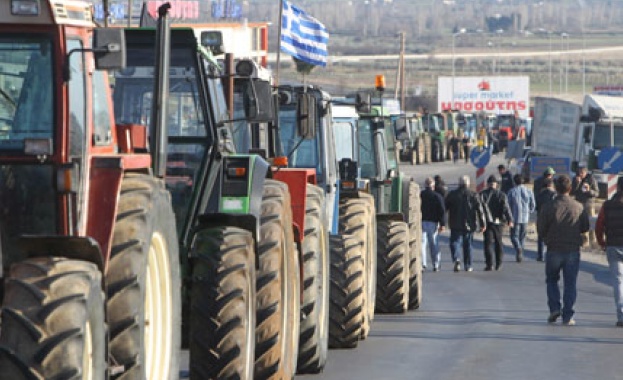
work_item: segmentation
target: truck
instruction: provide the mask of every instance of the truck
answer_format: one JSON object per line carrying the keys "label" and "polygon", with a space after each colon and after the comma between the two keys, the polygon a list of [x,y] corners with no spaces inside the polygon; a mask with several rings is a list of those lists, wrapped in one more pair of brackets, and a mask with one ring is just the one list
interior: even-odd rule
{"label": "truck", "polygon": [[585,146],[583,151],[587,167],[591,170],[599,186],[599,196],[602,198],[608,198],[608,175],[602,172],[598,167],[598,160],[600,152],[604,149],[610,147],[617,147],[619,150],[623,149],[623,97],[591,94],[587,94],[584,98],[582,106],[582,112],[581,123],[583,130],[583,137],[585,141]]}

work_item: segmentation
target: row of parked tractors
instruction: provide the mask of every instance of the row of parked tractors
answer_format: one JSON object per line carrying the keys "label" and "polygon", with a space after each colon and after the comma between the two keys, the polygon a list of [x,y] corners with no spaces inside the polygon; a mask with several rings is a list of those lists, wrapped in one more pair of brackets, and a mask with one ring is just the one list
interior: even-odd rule
{"label": "row of parked tractors", "polygon": [[369,95],[339,100],[312,85],[275,85],[253,60],[216,59],[210,45],[200,46],[193,30],[169,27],[168,3],[160,6],[157,29],[95,28],[87,5],[77,1],[31,2],[0,0],[7,12],[0,12],[0,123],[0,231],[2,263],[2,301],[0,333],[0,379],[179,379],[181,348],[190,350],[189,375],[191,379],[288,379],[299,373],[322,372],[331,348],[353,348],[370,333],[375,313],[399,313],[418,308],[422,298],[419,187],[400,173],[392,121],[370,106]]}

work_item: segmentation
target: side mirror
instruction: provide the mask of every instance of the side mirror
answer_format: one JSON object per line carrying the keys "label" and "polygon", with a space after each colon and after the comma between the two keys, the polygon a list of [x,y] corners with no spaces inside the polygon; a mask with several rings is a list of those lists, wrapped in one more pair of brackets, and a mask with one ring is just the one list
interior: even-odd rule
{"label": "side mirror", "polygon": [[256,123],[269,122],[274,121],[274,108],[271,84],[264,81],[257,81],[250,79],[241,81],[244,107],[245,117],[248,122]]}
{"label": "side mirror", "polygon": [[202,31],[200,37],[200,41],[201,45],[210,51],[216,56],[220,55],[226,52],[223,43],[223,37],[221,31]]}
{"label": "side mirror", "polygon": [[298,134],[305,139],[311,139],[315,137],[316,127],[316,114],[317,110],[316,103],[316,99],[313,95],[306,93],[299,95],[297,106],[297,118]]}
{"label": "side mirror", "polygon": [[399,118],[395,120],[395,125],[394,123],[396,139],[401,140],[408,140],[410,136],[409,137],[409,132],[407,126],[407,120],[404,118]]}
{"label": "side mirror", "polygon": [[356,95],[356,101],[355,105],[356,107],[356,111],[359,113],[367,114],[371,113],[371,97],[370,93],[362,92],[358,92]]}
{"label": "side mirror", "polygon": [[126,64],[126,51],[125,34],[123,28],[97,28],[94,30],[93,47],[96,69],[101,70],[116,70],[125,68]]}

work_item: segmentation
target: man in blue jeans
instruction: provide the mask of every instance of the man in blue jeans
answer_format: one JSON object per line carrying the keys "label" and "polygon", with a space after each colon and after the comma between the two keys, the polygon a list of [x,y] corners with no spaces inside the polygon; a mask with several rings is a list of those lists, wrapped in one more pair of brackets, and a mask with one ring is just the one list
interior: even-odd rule
{"label": "man in blue jeans", "polygon": [[472,257],[471,253],[472,249],[473,233],[476,231],[484,232],[486,228],[486,220],[484,214],[484,210],[478,194],[469,189],[470,180],[469,176],[465,175],[459,178],[459,187],[448,193],[445,201],[445,205],[448,213],[448,225],[450,229],[450,248],[455,272],[459,272],[461,268],[461,263],[458,256],[459,248],[462,246],[465,270],[469,272],[473,271],[472,264]]}
{"label": "man in blue jeans", "polygon": [[623,327],[623,177],[619,177],[617,184],[617,192],[611,199],[606,201],[601,208],[598,217],[595,229],[596,239],[600,246],[605,249],[610,269],[613,279],[613,287],[617,318],[616,327]]}
{"label": "man in blue jeans", "polygon": [[516,261],[520,263],[523,259],[524,245],[527,232],[527,227],[531,213],[535,212],[536,204],[533,192],[523,185],[523,178],[520,174],[516,174],[513,178],[515,186],[508,191],[508,201],[513,217],[513,226],[510,230],[511,240],[516,252]]}
{"label": "man in blue jeans", "polygon": [[[571,185],[571,179],[566,175],[560,175],[555,181],[555,187],[558,195],[555,199],[544,205],[537,220],[537,231],[543,238],[547,247],[546,264],[546,282],[548,303],[550,314],[548,318],[548,323],[554,323],[562,315],[563,324],[568,326],[575,325],[574,314],[574,306],[577,294],[576,285],[580,261],[580,248],[582,244],[582,233],[589,231],[589,217],[582,204],[570,197]],[[564,289],[561,308],[560,291],[558,284],[562,270]]]}
{"label": "man in blue jeans", "polygon": [[425,179],[425,188],[421,193],[422,235],[422,259],[423,267],[426,268],[427,256],[429,249],[433,267],[433,271],[438,272],[440,264],[440,252],[438,244],[438,232],[443,232],[445,225],[445,210],[444,199],[439,193],[435,191],[435,181],[431,177]]}

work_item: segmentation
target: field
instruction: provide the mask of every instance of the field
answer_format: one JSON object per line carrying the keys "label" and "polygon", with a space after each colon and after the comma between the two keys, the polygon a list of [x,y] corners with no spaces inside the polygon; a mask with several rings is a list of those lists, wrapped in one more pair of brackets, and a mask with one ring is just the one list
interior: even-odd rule
{"label": "field", "polygon": [[[482,34],[461,34],[455,36],[454,54],[452,54],[452,37],[442,40],[429,47],[423,45],[413,46],[406,43],[405,56],[405,91],[408,109],[416,109],[418,105],[436,103],[438,76],[451,76],[453,60],[456,76],[515,75],[528,75],[531,80],[531,96],[554,96],[580,102],[584,93],[591,93],[594,86],[623,84],[623,48],[620,44],[621,33],[594,33],[583,36],[562,36],[550,34],[518,34],[514,36],[494,36]],[[289,56],[282,56],[280,81],[303,81],[321,86],[333,94],[345,94],[364,89],[373,89],[375,74],[385,74],[387,86],[385,96],[400,96],[400,91],[396,91],[400,44],[398,38],[381,38],[365,42],[355,37],[335,36],[330,41],[329,50],[331,55],[330,62],[325,68],[318,67],[305,77],[297,72]],[[350,59],[354,55],[359,58]]]}

